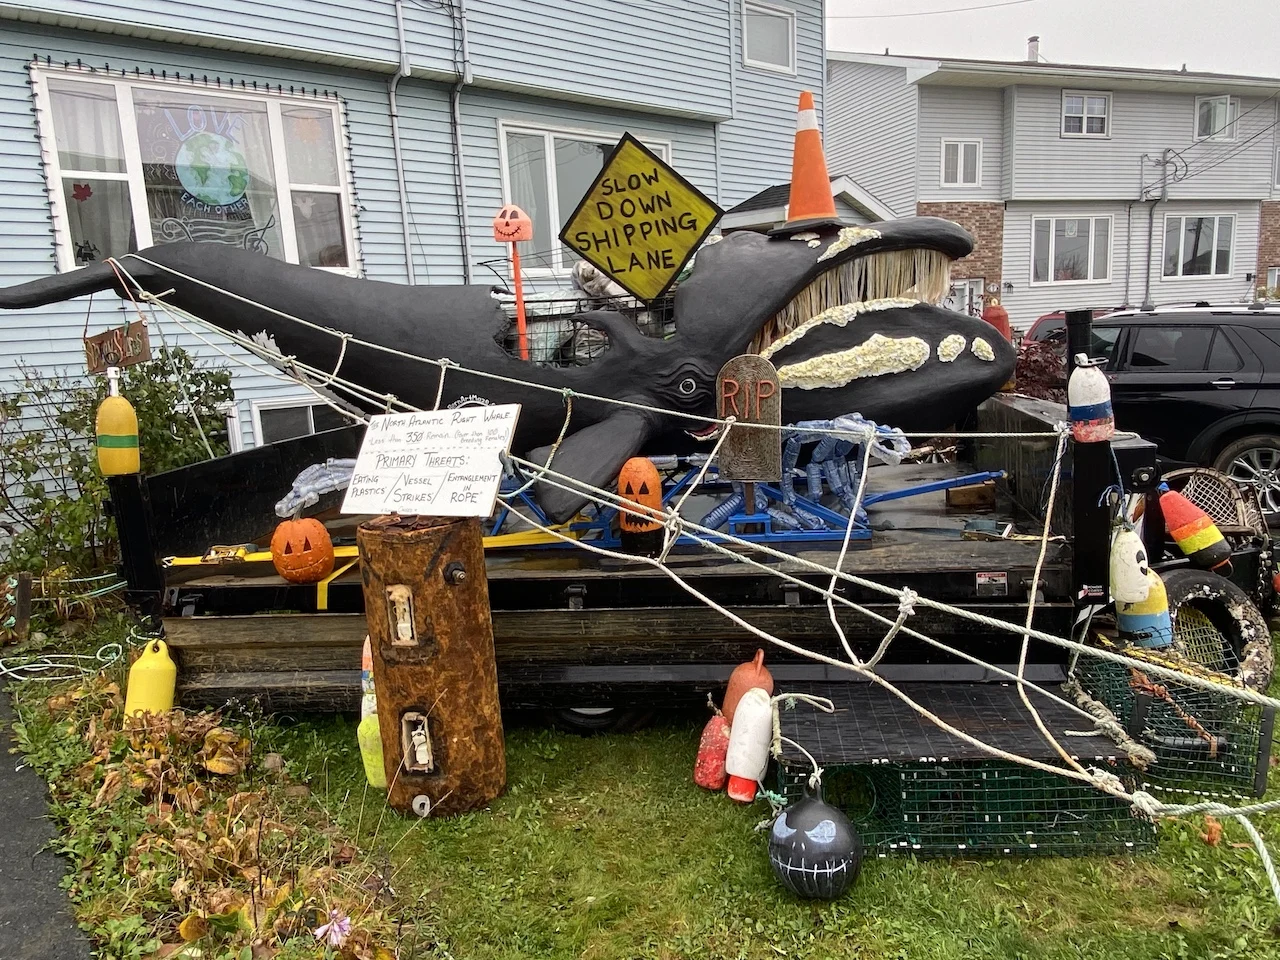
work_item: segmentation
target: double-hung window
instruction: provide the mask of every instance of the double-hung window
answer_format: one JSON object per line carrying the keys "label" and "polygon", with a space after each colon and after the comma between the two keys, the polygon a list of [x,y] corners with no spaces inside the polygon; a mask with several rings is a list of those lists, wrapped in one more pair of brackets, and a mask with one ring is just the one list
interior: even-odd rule
{"label": "double-hung window", "polygon": [[1032,284],[1105,281],[1109,276],[1111,233],[1111,217],[1075,218],[1064,217],[1050,218],[1033,218]]}
{"label": "double-hung window", "polygon": [[1234,217],[1229,215],[1215,216],[1170,216],[1165,218],[1163,277],[1170,278],[1192,276],[1230,276],[1234,229]]}
{"label": "double-hung window", "polygon": [[[603,167],[604,161],[617,144],[620,135],[569,131],[555,131],[502,123],[501,128],[502,158],[505,202],[517,204],[529,214],[535,229],[530,251],[520,250],[525,271],[534,275],[566,271],[580,257],[557,240],[563,224],[569,219]],[[645,144],[666,162],[671,160],[669,143],[644,140]]]}
{"label": "double-hung window", "polygon": [[1239,113],[1239,100],[1235,97],[1224,96],[1197,97],[1195,103],[1195,140],[1228,141],[1237,140],[1237,125]]}
{"label": "double-hung window", "polygon": [[117,77],[88,71],[32,67],[37,113],[49,182],[59,267],[62,271],[153,245],[181,241],[226,243],[293,263],[352,272],[357,264],[352,203],[338,101],[327,97],[286,96],[216,85]]}
{"label": "double-hung window", "polygon": [[1110,117],[1111,95],[1105,92],[1076,91],[1064,90],[1062,96],[1062,114],[1061,133],[1063,137],[1086,137],[1105,138],[1110,136]]}
{"label": "double-hung window", "polygon": [[744,66],[790,74],[796,74],[795,40],[796,36],[796,15],[794,9],[746,0],[743,5],[743,36],[742,45]]}
{"label": "double-hung window", "polygon": [[968,141],[950,140],[943,140],[941,145],[942,167],[941,182],[943,186],[981,186],[981,140]]}

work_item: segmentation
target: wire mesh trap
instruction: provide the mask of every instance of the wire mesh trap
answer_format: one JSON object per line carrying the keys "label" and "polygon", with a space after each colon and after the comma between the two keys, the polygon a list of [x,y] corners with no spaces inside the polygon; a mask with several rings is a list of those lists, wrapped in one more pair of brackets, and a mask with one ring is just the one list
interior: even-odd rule
{"label": "wire mesh trap", "polygon": [[[580,314],[595,310],[608,310],[632,321],[642,335],[656,339],[666,339],[676,332],[674,320],[674,297],[667,296],[647,303],[631,297],[589,298],[565,297],[526,298],[528,357],[535,365],[557,367],[585,366],[601,356],[608,348],[608,334],[581,321]],[[502,304],[511,321],[497,337],[497,341],[510,356],[520,359],[519,341],[513,301],[504,300]]]}
{"label": "wire mesh trap", "polygon": [[[921,856],[992,855],[1075,855],[1126,852],[1144,848],[1155,842],[1154,824],[1133,812],[1132,806],[1081,782],[990,757],[938,728],[881,688],[868,684],[849,683],[796,690],[832,698],[837,713],[819,715],[802,707],[781,713],[782,734],[807,746],[823,767],[823,798],[842,809],[863,833],[865,842],[883,855],[905,852]],[[910,684],[900,685],[932,712],[988,743],[1017,754],[1052,761],[1056,759],[1021,702],[1015,685],[998,683]],[[1133,786],[1132,770],[1109,739],[1094,735],[1066,739],[1082,762],[1111,769]],[[812,769],[807,759],[785,744],[776,775],[780,792],[790,800],[799,797]],[[1083,723],[1063,706],[1040,698],[1035,705],[1054,732],[1079,729]]]}
{"label": "wire mesh trap", "polygon": [[[1157,761],[1146,769],[1141,779],[1141,789],[1235,798],[1264,795],[1274,723],[1274,711],[1225,695],[1164,679],[1157,683],[1135,668],[1091,658],[1082,658],[1074,673],[1083,690],[1108,708],[1134,739],[1154,751]],[[1209,629],[1197,621],[1192,629],[1198,634],[1205,634]],[[1209,647],[1211,640],[1196,640]]]}

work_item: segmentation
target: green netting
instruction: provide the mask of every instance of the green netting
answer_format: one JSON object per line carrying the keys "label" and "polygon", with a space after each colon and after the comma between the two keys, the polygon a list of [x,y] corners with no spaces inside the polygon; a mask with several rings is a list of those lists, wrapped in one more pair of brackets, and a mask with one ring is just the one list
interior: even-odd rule
{"label": "green netting", "polygon": [[1143,774],[1141,787],[1153,792],[1170,791],[1237,798],[1257,795],[1258,767],[1265,757],[1269,728],[1263,708],[1233,698],[1173,681],[1148,682],[1124,666],[1082,656],[1074,672],[1083,689],[1110,709],[1136,740],[1153,750],[1157,759]]}
{"label": "green netting", "polygon": [[[824,799],[841,808],[860,829],[865,842],[880,854],[909,853],[922,856],[989,855],[1082,855],[1134,851],[1154,844],[1155,825],[1132,812],[1131,806],[1082,783],[1001,761],[969,761],[842,765],[826,768],[823,777]],[[779,789],[789,800],[800,796],[810,767],[785,761],[778,768]]]}

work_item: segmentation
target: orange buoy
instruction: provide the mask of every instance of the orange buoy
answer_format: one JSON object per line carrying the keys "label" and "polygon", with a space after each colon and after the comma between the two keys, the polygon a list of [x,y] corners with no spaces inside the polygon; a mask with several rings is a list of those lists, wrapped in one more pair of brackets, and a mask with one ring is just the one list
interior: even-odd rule
{"label": "orange buoy", "polygon": [[718,713],[708,721],[703,730],[695,762],[693,779],[698,786],[714,791],[723,790],[728,777],[725,766],[731,733],[730,723],[722,714]]}
{"label": "orange buoy", "polygon": [[1217,570],[1224,567],[1229,568],[1232,552],[1231,548],[1208,514],[1179,492],[1171,490],[1166,484],[1160,484],[1160,506],[1164,517],[1166,528],[1181,550],[1193,564],[1206,569]]}
{"label": "orange buoy", "polygon": [[773,694],[774,682],[771,674],[764,664],[764,649],[758,649],[753,660],[742,664],[735,668],[730,677],[723,703],[723,712],[729,723],[733,723],[735,712],[742,697],[750,689],[754,687],[762,688],[768,696]]}

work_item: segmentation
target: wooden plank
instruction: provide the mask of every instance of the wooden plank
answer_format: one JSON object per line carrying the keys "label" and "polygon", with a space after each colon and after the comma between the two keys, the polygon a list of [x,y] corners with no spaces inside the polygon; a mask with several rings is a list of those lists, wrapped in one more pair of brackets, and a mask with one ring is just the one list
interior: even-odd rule
{"label": "wooden plank", "polygon": [[15,641],[24,642],[28,639],[32,609],[33,575],[25,570],[17,575],[17,581],[15,589],[14,612],[15,623],[13,628]]}

